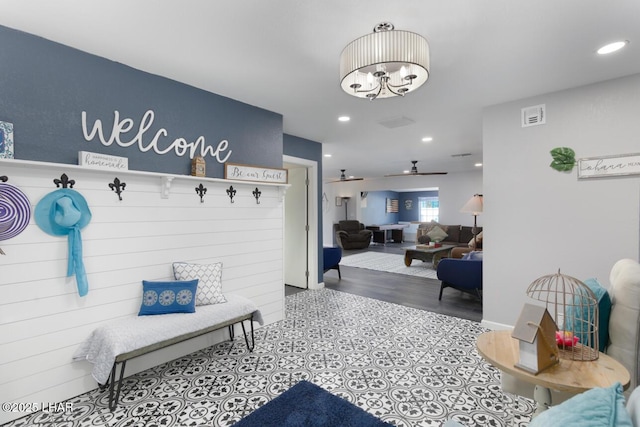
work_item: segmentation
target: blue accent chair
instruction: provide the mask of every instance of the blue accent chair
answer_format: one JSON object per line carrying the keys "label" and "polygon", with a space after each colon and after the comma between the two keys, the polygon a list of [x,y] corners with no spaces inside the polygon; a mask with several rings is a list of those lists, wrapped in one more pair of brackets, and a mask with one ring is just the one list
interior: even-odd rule
{"label": "blue accent chair", "polygon": [[464,259],[444,258],[438,263],[437,270],[437,276],[441,283],[439,298],[441,300],[444,288],[450,287],[458,290],[472,294],[482,299],[482,291],[483,283],[482,279],[483,270],[482,266],[483,262],[482,259]]}
{"label": "blue accent chair", "polygon": [[341,279],[341,275],[339,262],[341,261],[342,253],[342,249],[339,247],[323,247],[323,272],[325,273],[331,269],[335,269],[338,271],[339,279]]}

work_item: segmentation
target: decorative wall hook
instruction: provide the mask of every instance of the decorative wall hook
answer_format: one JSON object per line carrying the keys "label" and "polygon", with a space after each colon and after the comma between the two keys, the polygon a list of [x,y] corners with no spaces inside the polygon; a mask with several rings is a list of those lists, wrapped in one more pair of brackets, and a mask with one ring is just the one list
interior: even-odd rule
{"label": "decorative wall hook", "polygon": [[75,180],[70,180],[67,175],[63,173],[60,178],[61,179],[57,179],[57,178],[53,180],[54,184],[56,184],[56,187],[60,188],[61,185],[63,189],[64,188],[73,188],[74,183],[75,185]]}
{"label": "decorative wall hook", "polygon": [[205,193],[206,195],[207,190],[208,189],[204,187],[202,183],[200,183],[198,187],[195,188],[196,193],[198,194],[201,200],[201,203],[203,203],[203,197]]}
{"label": "decorative wall hook", "polygon": [[234,201],[233,199],[237,191],[232,187],[234,186],[230,186],[229,189],[226,190],[227,195],[230,197],[231,203],[234,203]]}
{"label": "decorative wall hook", "polygon": [[257,204],[261,204],[260,203],[259,199],[261,195],[261,191],[256,187],[254,191],[252,193],[256,199]]}
{"label": "decorative wall hook", "polygon": [[8,181],[8,177],[6,176],[0,176],[0,181],[2,182],[6,182]]}
{"label": "decorative wall hook", "polygon": [[114,191],[115,191],[118,196],[119,200],[122,201],[121,193],[125,190],[126,184],[127,183],[121,182],[116,176],[113,183],[109,183],[108,186]]}

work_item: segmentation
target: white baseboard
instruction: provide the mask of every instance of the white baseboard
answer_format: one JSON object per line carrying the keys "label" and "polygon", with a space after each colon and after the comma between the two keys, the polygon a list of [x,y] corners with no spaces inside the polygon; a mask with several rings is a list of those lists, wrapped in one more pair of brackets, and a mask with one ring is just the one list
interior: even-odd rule
{"label": "white baseboard", "polygon": [[502,324],[500,323],[488,321],[484,319],[483,319],[480,324],[484,327],[493,330],[508,330],[513,329],[513,325]]}

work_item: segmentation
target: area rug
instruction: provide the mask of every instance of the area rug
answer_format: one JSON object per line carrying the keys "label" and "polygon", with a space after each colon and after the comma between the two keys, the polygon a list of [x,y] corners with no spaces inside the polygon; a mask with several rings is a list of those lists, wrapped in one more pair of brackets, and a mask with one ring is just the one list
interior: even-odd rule
{"label": "area rug", "polygon": [[277,397],[238,422],[232,427],[296,427],[300,426],[321,427],[349,426],[354,427],[391,427],[392,425],[384,422],[360,408],[341,398],[333,395],[322,388],[307,381],[301,381]]}
{"label": "area rug", "polygon": [[407,267],[404,263],[404,255],[369,251],[343,257],[339,264],[345,266],[369,269],[407,275],[422,277],[437,280],[437,275],[433,267],[431,262],[423,262],[419,260],[413,260],[411,266]]}

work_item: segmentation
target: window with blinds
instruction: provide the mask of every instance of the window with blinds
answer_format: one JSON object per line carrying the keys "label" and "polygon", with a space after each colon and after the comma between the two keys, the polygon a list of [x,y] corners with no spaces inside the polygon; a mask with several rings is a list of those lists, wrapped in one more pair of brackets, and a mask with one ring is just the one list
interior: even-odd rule
{"label": "window with blinds", "polygon": [[439,221],[439,201],[438,197],[418,197],[419,213],[419,222]]}

